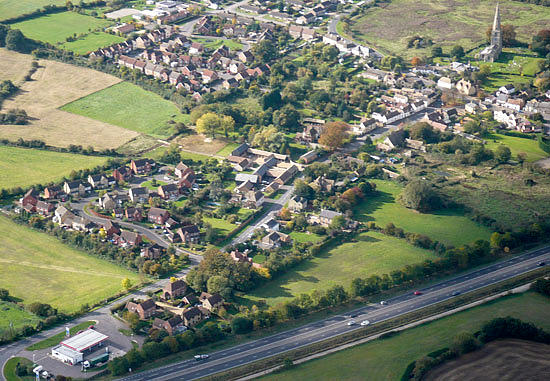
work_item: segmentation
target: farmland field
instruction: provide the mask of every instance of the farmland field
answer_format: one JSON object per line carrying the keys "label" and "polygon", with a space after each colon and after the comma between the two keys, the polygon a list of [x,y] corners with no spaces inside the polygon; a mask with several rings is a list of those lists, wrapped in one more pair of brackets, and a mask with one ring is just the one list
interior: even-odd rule
{"label": "farmland field", "polygon": [[26,1],[18,0],[2,0],[0,3],[0,21],[12,18],[35,11],[37,9],[42,8],[46,5],[63,5],[67,2],[64,0],[24,0]]}
{"label": "farmland field", "polygon": [[535,293],[528,293],[502,298],[494,302],[477,307],[404,331],[397,335],[383,340],[377,340],[367,343],[298,365],[288,371],[282,372],[261,378],[266,381],[315,380],[364,380],[366,375],[373,380],[400,380],[403,373],[409,363],[422,357],[433,351],[448,347],[455,336],[462,332],[474,332],[480,328],[482,324],[492,318],[511,316],[536,325],[546,330],[550,330],[550,303],[547,298]]}
{"label": "farmland field", "polygon": [[163,99],[159,96],[130,83],[122,82],[104,89],[62,106],[61,110],[107,123],[140,133],[144,133],[159,138],[166,138],[172,135],[175,131],[174,127],[169,124],[170,120],[188,123],[188,115],[182,115],[175,105],[169,101]]}
{"label": "farmland field", "polygon": [[[430,48],[412,49],[407,49],[407,40],[411,37],[416,35],[433,40],[434,44],[443,47],[445,53],[449,52],[452,46],[460,44],[467,50],[485,43],[485,32],[492,24],[496,2],[483,0],[428,0],[420,2],[413,0],[392,0],[366,10],[361,16],[352,19],[350,37],[364,42],[380,49],[382,53],[401,55],[410,58],[415,55],[420,56],[429,54]],[[533,33],[547,26],[550,21],[550,8],[509,0],[502,0],[500,4],[501,21],[503,25],[510,24],[516,26],[518,40],[525,42],[530,42]]]}
{"label": "farmland field", "polygon": [[0,81],[6,80],[10,80],[16,84],[22,81],[29,71],[33,58],[29,55],[24,55],[4,48],[0,48]]}
{"label": "farmland field", "polygon": [[[118,78],[89,69],[54,61],[39,60],[40,67],[32,76],[32,81],[23,83],[21,87],[22,91],[13,98],[3,102],[3,109],[21,108],[32,118],[29,124],[24,126],[14,125],[0,125],[0,138],[12,140],[23,138],[27,140],[36,139],[42,140],[51,145],[65,147],[72,145],[92,146],[97,149],[116,148],[139,134],[113,125],[58,110],[60,106],[119,82]],[[6,50],[0,50],[0,63],[6,56],[15,65],[28,65],[29,56],[22,54],[8,54]]]}
{"label": "farmland field", "polygon": [[139,282],[138,275],[121,267],[91,256],[62,244],[55,238],[19,225],[4,217],[0,217],[0,229],[3,233],[3,240],[0,249],[0,288],[7,288],[13,296],[23,299],[25,304],[36,302],[48,303],[64,312],[73,312],[79,309],[85,303],[92,304],[121,291],[121,281],[126,277],[130,278],[134,284]]}
{"label": "farmland field", "polygon": [[[26,37],[36,40],[47,42],[54,45],[58,43],[64,43],[67,37],[84,33],[85,35],[91,30],[102,29],[112,24],[112,21],[97,18],[68,11],[69,12],[55,13],[11,24],[12,29],[20,29]],[[95,50],[98,46],[92,49]]]}
{"label": "farmland field", "polygon": [[495,149],[502,144],[509,147],[511,151],[513,159],[516,159],[518,153],[522,152],[527,154],[527,160],[531,162],[539,160],[548,157],[548,154],[539,147],[537,140],[510,136],[499,134],[493,134],[486,138],[487,142],[487,148]]}
{"label": "farmland field", "polygon": [[469,219],[459,210],[443,210],[428,214],[419,213],[413,210],[406,208],[397,202],[397,198],[403,188],[394,182],[381,180],[375,180],[377,187],[378,195],[366,199],[362,204],[355,208],[355,218],[360,222],[375,221],[378,226],[383,227],[390,222],[408,232],[424,234],[435,240],[441,241],[445,244],[459,245],[473,242],[478,239],[489,239],[491,232],[488,228]]}
{"label": "farmland field", "polygon": [[26,187],[35,184],[46,184],[53,181],[61,180],[64,176],[68,176],[72,170],[77,170],[94,167],[103,164],[107,161],[106,157],[89,156],[49,151],[5,146],[0,146],[0,189],[7,189],[15,187]]}
{"label": "farmland field", "polygon": [[360,233],[356,238],[356,242],[349,242],[336,246],[330,247],[313,259],[301,263],[287,272],[247,295],[252,300],[266,299],[269,305],[273,305],[303,293],[308,293],[316,289],[321,290],[336,285],[342,285],[347,288],[354,277],[367,277],[371,275],[381,275],[395,269],[400,269],[408,264],[418,263],[424,260],[436,258],[434,254],[430,251],[409,245],[405,240],[389,237],[377,232]]}
{"label": "farmland field", "polygon": [[62,45],[62,49],[68,50],[80,55],[84,55],[100,48],[106,47],[124,41],[122,37],[106,33],[100,32],[96,32],[88,34],[84,37],[77,40],[71,42],[67,42]]}

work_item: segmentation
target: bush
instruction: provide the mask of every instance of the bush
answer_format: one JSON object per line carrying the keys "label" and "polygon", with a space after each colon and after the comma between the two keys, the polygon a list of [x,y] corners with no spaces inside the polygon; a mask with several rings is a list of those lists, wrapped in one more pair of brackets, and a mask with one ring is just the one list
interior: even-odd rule
{"label": "bush", "polygon": [[250,319],[243,317],[235,317],[231,322],[231,329],[232,333],[237,334],[244,334],[249,332],[252,331],[253,327],[253,323]]}
{"label": "bush", "polygon": [[399,196],[399,200],[405,207],[423,212],[427,212],[438,209],[441,205],[441,200],[439,195],[431,183],[421,180],[414,180],[409,182]]}

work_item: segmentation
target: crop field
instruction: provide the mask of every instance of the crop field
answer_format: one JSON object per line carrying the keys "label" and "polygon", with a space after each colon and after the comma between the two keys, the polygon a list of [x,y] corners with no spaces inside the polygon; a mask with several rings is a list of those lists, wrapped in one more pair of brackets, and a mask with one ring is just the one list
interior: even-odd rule
{"label": "crop field", "polygon": [[138,275],[123,268],[73,249],[63,244],[55,238],[19,225],[4,217],[0,217],[0,228],[3,238],[0,250],[0,288],[8,289],[13,296],[23,299],[24,304],[35,302],[48,303],[64,312],[73,312],[77,310],[84,304],[92,304],[121,291],[121,281],[126,277],[130,278],[135,285],[140,281]]}
{"label": "crop field", "polygon": [[10,328],[10,323],[13,324],[13,328],[17,329],[25,325],[29,325],[33,326],[37,324],[41,319],[13,303],[2,301],[0,301],[0,332],[6,330]]}
{"label": "crop field", "polygon": [[[40,67],[32,76],[33,81],[25,82],[21,87],[21,92],[13,98],[3,102],[3,109],[11,109],[15,108],[24,109],[31,118],[30,124],[24,126],[14,125],[0,125],[0,138],[15,140],[22,138],[27,140],[36,139],[42,140],[51,145],[65,147],[72,145],[92,146],[97,149],[116,148],[139,134],[129,130],[81,116],[58,110],[62,105],[90,94],[119,82],[118,78],[93,70],[48,60],[39,60]],[[17,54],[10,57],[15,66],[19,61],[23,66],[28,63],[29,55]],[[0,62],[2,62],[7,50],[0,50]]]}
{"label": "crop field", "polygon": [[23,80],[31,68],[32,56],[28,55],[24,55],[4,48],[0,48],[0,81],[7,80],[11,80],[13,83],[18,84]]}
{"label": "crop field", "polygon": [[486,304],[413,328],[404,331],[395,336],[386,339],[373,341],[295,366],[294,369],[260,378],[265,381],[318,380],[394,380],[399,381],[408,364],[432,352],[449,346],[455,336],[463,332],[473,333],[481,327],[483,323],[493,318],[511,316],[536,325],[546,330],[550,329],[550,303],[547,298],[535,293],[527,293],[502,298],[494,302]]}
{"label": "crop field", "polygon": [[435,253],[408,244],[405,240],[387,236],[377,232],[368,232],[358,235],[354,241],[331,247],[312,259],[301,263],[286,273],[248,294],[247,297],[252,300],[266,299],[269,305],[273,305],[303,293],[308,293],[316,289],[321,290],[336,285],[342,285],[348,289],[352,279],[356,277],[367,277],[371,275],[381,275],[395,269],[400,269],[408,264],[418,263],[424,260],[435,258]]}
{"label": "crop field", "polygon": [[26,187],[35,184],[46,184],[53,181],[61,180],[64,176],[68,176],[72,170],[77,170],[89,168],[104,164],[108,159],[104,157],[90,156],[49,151],[5,146],[0,146],[0,189],[8,189],[16,187]]}
{"label": "crop field", "polygon": [[126,82],[122,82],[74,101],[63,106],[61,110],[121,127],[131,131],[147,134],[157,138],[167,138],[176,131],[169,121],[188,123],[188,115],[183,115],[173,103],[163,99],[158,95]]}
{"label": "crop field", "polygon": [[26,1],[18,0],[2,0],[0,3],[0,21],[12,18],[35,11],[37,9],[42,8],[46,5],[62,5],[67,2],[64,0],[24,0]]}
{"label": "crop field", "polygon": [[89,34],[84,37],[74,41],[64,43],[62,46],[63,49],[68,50],[80,55],[85,55],[100,48],[106,47],[124,41],[124,38],[114,35],[102,32],[95,32]]}
{"label": "crop field", "polygon": [[[11,24],[11,28],[21,30],[26,37],[36,40],[47,42],[54,45],[58,43],[64,43],[67,37],[75,35],[86,34],[93,30],[101,30],[106,27],[112,25],[112,21],[107,20],[68,11],[68,12],[55,13]],[[97,47],[92,49],[94,51]]]}
{"label": "crop field", "polygon": [[[429,55],[430,48],[412,49],[407,49],[407,41],[410,37],[417,36],[427,39],[431,39],[435,45],[442,46],[445,53],[449,52],[452,46],[460,44],[467,50],[474,48],[485,43],[485,35],[487,28],[492,25],[496,2],[485,0],[428,0],[419,2],[414,0],[392,0],[366,10],[363,15],[353,18],[351,22],[351,37],[376,47],[383,53],[400,55],[406,57]],[[502,25],[511,24],[516,27],[518,41],[529,42],[533,33],[547,26],[550,21],[550,8],[509,0],[502,0],[500,4],[501,21]]]}
{"label": "crop field", "polygon": [[471,220],[460,210],[443,210],[427,214],[417,212],[406,208],[397,202],[397,198],[403,188],[394,182],[381,180],[375,180],[379,194],[373,197],[368,197],[362,204],[355,208],[355,218],[360,222],[375,221],[378,226],[384,227],[390,222],[408,232],[424,234],[435,240],[456,246],[472,242],[478,239],[489,239],[491,232],[488,228]]}

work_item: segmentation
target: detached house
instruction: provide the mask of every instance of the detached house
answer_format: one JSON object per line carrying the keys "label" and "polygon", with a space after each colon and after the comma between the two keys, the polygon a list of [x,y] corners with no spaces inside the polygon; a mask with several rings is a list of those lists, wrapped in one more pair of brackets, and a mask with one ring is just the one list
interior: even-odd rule
{"label": "detached house", "polygon": [[44,188],[44,192],[43,192],[45,200],[46,199],[54,199],[63,192],[61,188],[57,186],[51,186]]}
{"label": "detached house", "polygon": [[286,234],[276,231],[272,231],[269,233],[261,239],[261,243],[263,247],[269,248],[280,247],[282,244],[289,243],[292,241],[290,237]]}
{"label": "detached house", "polygon": [[152,298],[147,300],[139,302],[131,302],[133,301],[128,302],[126,306],[127,310],[133,313],[137,313],[141,320],[145,320],[153,316],[156,311],[156,307],[155,303]]}
{"label": "detached house", "polygon": [[120,235],[114,235],[114,241],[116,245],[123,247],[133,247],[138,246],[140,245],[142,241],[142,236],[137,233],[125,230],[120,233]]}
{"label": "detached house", "polygon": [[202,293],[199,299],[202,303],[202,306],[207,309],[207,310],[212,311],[222,306],[223,306],[223,299],[220,295],[216,293],[211,295],[207,293]]}
{"label": "detached house", "polygon": [[166,250],[162,247],[156,244],[145,247],[141,251],[140,256],[144,258],[151,259],[158,259],[162,257],[165,251]]}
{"label": "detached house", "polygon": [[158,193],[160,197],[166,200],[170,199],[174,199],[178,197],[179,195],[179,190],[177,185],[173,183],[165,185],[162,185],[158,187]]}
{"label": "detached house", "polygon": [[199,242],[200,240],[200,231],[196,225],[188,225],[177,229],[177,233],[183,243],[189,243],[194,244]]}
{"label": "detached house", "polygon": [[303,197],[297,196],[295,196],[289,201],[288,206],[289,210],[293,212],[299,212],[304,210],[307,209],[308,205],[308,200]]}
{"label": "detached house", "polygon": [[69,195],[85,195],[87,191],[88,192],[91,191],[91,185],[87,184],[85,184],[81,181],[79,180],[77,181],[65,182],[64,185],[64,191]]}
{"label": "detached house", "polygon": [[125,166],[123,166],[118,168],[113,171],[113,175],[114,179],[118,182],[125,182],[131,179],[133,175],[131,169]]}
{"label": "detached house", "polygon": [[132,202],[137,203],[145,203],[149,198],[149,196],[147,188],[143,187],[137,187],[135,188],[131,188],[129,191],[129,196]]}
{"label": "detached house", "polygon": [[176,281],[168,283],[163,289],[163,295],[164,299],[168,300],[169,299],[175,299],[185,295],[186,292],[188,287],[185,281],[181,279],[176,280]]}
{"label": "detached house", "polygon": [[49,216],[53,213],[54,209],[54,205],[48,202],[42,201],[37,201],[35,208],[37,213],[38,213],[44,216]]}
{"label": "detached house", "polygon": [[153,207],[149,210],[148,215],[148,221],[155,224],[159,225],[163,225],[170,216],[170,214],[167,210]]}
{"label": "detached house", "polygon": [[199,323],[203,320],[203,314],[201,310],[197,307],[191,307],[183,312],[182,314],[182,318],[184,323],[186,327],[191,327]]}
{"label": "detached house", "polygon": [[155,161],[151,159],[140,159],[136,160],[132,160],[130,164],[130,166],[135,175],[147,174],[151,172],[154,168],[156,165]]}
{"label": "detached house", "polygon": [[185,327],[184,323],[180,316],[175,316],[167,320],[163,320],[155,317],[153,324],[153,328],[161,330],[165,330],[170,336],[181,333],[187,330],[187,327]]}

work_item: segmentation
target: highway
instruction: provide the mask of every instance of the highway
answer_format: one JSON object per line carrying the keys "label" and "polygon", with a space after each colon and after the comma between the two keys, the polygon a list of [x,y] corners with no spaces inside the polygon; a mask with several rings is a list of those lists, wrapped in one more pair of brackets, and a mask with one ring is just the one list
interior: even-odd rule
{"label": "highway", "polygon": [[[550,261],[550,247],[545,247],[453,277],[419,290],[422,295],[414,295],[412,291],[387,300],[387,305],[374,304],[368,305],[342,315],[338,315],[273,335],[209,354],[209,359],[202,361],[187,360],[125,377],[123,381],[145,381],[192,380],[211,375],[261,359],[266,358],[352,331],[361,329],[360,323],[365,319],[374,324],[447,300],[462,294],[506,280],[538,268],[541,261]],[[350,320],[355,320],[357,324],[351,326],[347,325]]]}

